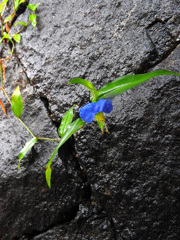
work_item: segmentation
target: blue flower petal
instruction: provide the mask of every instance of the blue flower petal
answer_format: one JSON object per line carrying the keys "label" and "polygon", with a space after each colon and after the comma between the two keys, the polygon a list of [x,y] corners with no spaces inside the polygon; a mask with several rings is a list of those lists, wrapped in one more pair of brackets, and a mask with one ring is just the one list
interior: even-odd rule
{"label": "blue flower petal", "polygon": [[84,121],[88,123],[91,123],[93,120],[95,116],[95,110],[94,112],[95,104],[96,103],[90,103],[86,105],[85,106],[79,109],[80,116],[82,119]]}
{"label": "blue flower petal", "polygon": [[106,102],[105,103],[103,107],[103,110],[101,110],[105,113],[110,113],[113,109],[112,100],[110,99],[105,99]]}
{"label": "blue flower petal", "polygon": [[106,101],[105,99],[100,99],[97,103],[96,101],[95,110],[96,113],[101,112],[103,111],[104,105]]}

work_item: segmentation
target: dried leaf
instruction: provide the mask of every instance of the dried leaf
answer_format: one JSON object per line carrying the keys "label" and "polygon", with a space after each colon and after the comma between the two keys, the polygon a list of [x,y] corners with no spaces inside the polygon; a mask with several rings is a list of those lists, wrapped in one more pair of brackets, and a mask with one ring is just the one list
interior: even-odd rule
{"label": "dried leaf", "polygon": [[8,22],[6,22],[6,31],[9,35],[10,29],[10,28],[8,24]]}
{"label": "dried leaf", "polygon": [[4,106],[1,100],[0,99],[0,104],[3,111],[5,115],[6,116],[7,116],[5,107]]}

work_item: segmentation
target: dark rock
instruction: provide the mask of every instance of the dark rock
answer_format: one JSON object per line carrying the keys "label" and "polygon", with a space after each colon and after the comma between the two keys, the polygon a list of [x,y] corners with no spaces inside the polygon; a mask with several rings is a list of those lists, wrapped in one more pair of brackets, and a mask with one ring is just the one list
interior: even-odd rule
{"label": "dark rock", "polygon": [[[49,102],[49,107],[51,111],[51,118],[55,121],[60,121],[62,114],[71,106],[75,103],[82,105],[87,99],[87,92],[82,87],[77,85],[67,86],[68,81],[75,77],[83,77],[95,83],[96,87],[100,86],[128,72],[142,72],[158,62],[177,46],[177,42],[178,30],[174,31],[174,27],[168,29],[168,26],[179,22],[179,14],[177,4],[167,1],[156,2],[154,1],[110,1],[106,2],[102,1],[83,1],[79,0],[75,2],[69,1],[63,2],[46,0],[48,1],[42,1],[38,8],[38,20],[37,29],[30,28],[22,34],[22,45],[18,46],[17,54],[26,71],[28,77],[40,96],[46,96]],[[154,28],[158,24],[153,24],[158,18],[161,26],[159,34],[162,35],[160,39]]]}
{"label": "dark rock", "polygon": [[[64,145],[54,160],[52,168],[52,191],[47,188],[44,175],[45,167],[56,144],[51,142],[38,142],[22,161],[20,173],[17,169],[18,154],[26,142],[31,137],[13,116],[7,103],[8,117],[1,116],[0,129],[1,148],[0,179],[0,239],[22,239],[56,239],[127,240],[155,240],[175,240],[179,238],[179,178],[178,174],[179,138],[179,114],[178,110],[179,98],[179,78],[171,76],[154,79],[132,90],[128,91],[113,99],[114,109],[111,115],[107,115],[107,122],[110,134],[101,135],[96,123],[85,125],[84,129]],[[8,81],[6,87],[10,96],[18,83],[21,87],[25,104],[22,118],[32,130],[40,136],[53,137],[57,138],[57,128],[65,111],[75,103],[82,107],[89,99],[89,95],[85,89],[78,85],[67,86],[68,81],[75,77],[82,77],[94,83],[97,89],[106,83],[126,73],[139,73],[148,71],[151,67],[163,68],[179,71],[179,4],[175,1],[151,1],[147,0],[127,1],[94,1],[61,1],[39,0],[40,4],[37,11],[37,29],[30,26],[22,34],[22,43],[16,46],[16,56],[11,64],[8,64],[7,75]],[[25,11],[16,21],[27,19],[29,10]],[[156,65],[161,61],[169,56],[162,64]]]}
{"label": "dark rock", "polygon": [[[56,157],[52,166],[52,189],[50,190],[47,186],[44,173],[46,165],[57,143],[51,142],[38,142],[21,162],[21,172],[18,171],[18,154],[28,140],[33,137],[27,131],[13,115],[8,102],[6,105],[8,116],[1,116],[0,127],[1,150],[0,173],[0,238],[1,240],[18,239],[23,234],[30,234],[42,231],[52,225],[74,218],[78,209],[80,199],[83,197],[83,178],[79,167],[74,158],[74,154],[69,152],[66,156],[67,163],[64,163],[60,158]],[[27,79],[20,66],[17,59],[14,59],[6,70],[7,72],[7,78],[6,89],[10,96],[18,83],[21,89],[24,102],[24,111],[22,115],[22,119],[28,126],[36,136],[45,137],[58,138],[56,127],[52,123],[44,106],[37,94],[29,84]],[[2,102],[7,102],[4,96]],[[68,168],[66,164],[69,164]]]}
{"label": "dark rock", "polygon": [[[179,125],[178,121],[179,115],[178,104],[179,100],[180,82],[178,78],[174,77],[163,77],[148,82],[115,98],[114,101],[114,109],[111,116],[107,116],[107,120],[110,134],[102,135],[96,132],[96,123],[93,124],[95,132],[88,126],[83,129],[79,136],[77,144],[77,150],[80,160],[86,171],[87,180],[91,186],[95,202],[105,209],[108,215],[113,219],[116,232],[121,234],[124,239],[178,239],[179,234],[178,219],[177,213],[179,208],[179,164],[178,160],[179,152]],[[180,48],[177,48],[171,56],[162,64],[157,68],[164,68],[173,62],[174,70],[178,71]]]}
{"label": "dark rock", "polygon": [[103,211],[93,204],[89,204],[83,205],[81,204],[78,212],[77,215],[73,221],[57,226],[50,230],[38,236],[33,238],[33,240],[44,240],[65,239],[90,240],[115,240],[116,236],[111,222],[104,211]]}

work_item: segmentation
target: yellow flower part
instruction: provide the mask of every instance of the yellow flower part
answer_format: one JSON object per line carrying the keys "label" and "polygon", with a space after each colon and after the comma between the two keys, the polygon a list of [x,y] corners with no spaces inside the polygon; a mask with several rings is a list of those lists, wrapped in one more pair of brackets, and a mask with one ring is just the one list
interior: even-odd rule
{"label": "yellow flower part", "polygon": [[103,112],[98,112],[100,113],[97,113],[95,117],[97,121],[104,122],[105,122],[105,120]]}
{"label": "yellow flower part", "polygon": [[101,129],[103,135],[104,133],[104,131],[103,131],[105,127],[106,132],[110,133],[109,132],[108,129],[105,123],[105,120],[103,112],[100,112],[96,114],[95,117],[96,120],[98,124],[100,129]]}

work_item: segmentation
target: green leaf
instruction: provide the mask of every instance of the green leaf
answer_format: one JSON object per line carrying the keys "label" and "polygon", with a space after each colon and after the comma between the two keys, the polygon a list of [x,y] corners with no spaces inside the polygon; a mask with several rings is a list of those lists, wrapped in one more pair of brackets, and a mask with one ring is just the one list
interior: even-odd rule
{"label": "green leaf", "polygon": [[35,4],[37,5],[29,4],[28,5],[27,7],[32,11],[35,12],[36,9],[40,3]]}
{"label": "green leaf", "polygon": [[14,36],[13,37],[16,42],[20,43],[21,37],[21,35],[19,34],[14,34]]}
{"label": "green leaf", "polygon": [[75,78],[71,80],[71,82],[70,80],[68,84],[78,84],[76,83],[84,85],[91,93],[92,95],[92,101],[95,102],[97,101],[98,93],[98,91],[96,91],[94,85],[90,82],[84,79],[80,78]]}
{"label": "green leaf", "polygon": [[14,114],[18,119],[21,115],[23,110],[23,104],[22,97],[20,91],[19,86],[18,86],[13,93],[11,100],[12,108]]}
{"label": "green leaf", "polygon": [[24,0],[15,0],[15,9],[17,10],[19,8],[20,4],[24,3],[26,1]]}
{"label": "green leaf", "polygon": [[15,29],[18,24],[26,27],[27,25],[27,23],[25,22],[18,22],[14,24]]}
{"label": "green leaf", "polygon": [[34,28],[36,28],[36,15],[35,14],[31,14],[29,17],[29,19],[31,22]]}
{"label": "green leaf", "polygon": [[65,132],[69,124],[72,122],[73,118],[73,110],[74,106],[72,107],[67,111],[62,119],[60,126],[58,130],[58,133],[60,137],[62,137],[64,132]]}
{"label": "green leaf", "polygon": [[8,22],[13,18],[13,14],[12,14],[7,17],[6,18],[4,21],[4,23]]}
{"label": "green leaf", "polygon": [[17,10],[19,6],[19,0],[15,0],[14,4],[15,2],[15,9]]}
{"label": "green leaf", "polygon": [[149,73],[134,75],[126,75],[116,79],[112,82],[109,83],[104,86],[99,90],[98,91],[98,99],[112,98],[117,95],[118,95],[127,90],[137,86],[151,78],[162,75],[175,75],[180,76],[180,74],[166,70],[157,70]]}
{"label": "green leaf", "polygon": [[4,36],[1,38],[0,43],[1,44],[3,40],[3,39],[7,39],[11,41],[11,39],[10,35],[5,32],[4,31]]}
{"label": "green leaf", "polygon": [[[59,148],[72,136],[75,132],[79,130],[84,126],[85,122],[80,118],[79,118],[73,122],[68,126],[66,130],[62,136],[61,140],[54,150],[48,163],[47,162],[46,171],[50,168],[52,161],[56,154]],[[49,187],[50,185],[50,180],[48,177],[48,180],[47,177],[46,180]],[[50,174],[46,174],[46,177],[48,176],[49,178],[49,175]]]}
{"label": "green leaf", "polygon": [[9,0],[5,0],[1,3],[0,4],[0,14],[2,12],[3,8],[3,7],[8,1]]}
{"label": "green leaf", "polygon": [[20,4],[24,3],[26,1],[24,0],[20,0],[19,3]]}
{"label": "green leaf", "polygon": [[37,137],[35,137],[33,138],[25,144],[24,148],[23,148],[19,154],[19,161],[18,168],[20,171],[20,163],[22,159],[30,149],[34,146],[37,141]]}
{"label": "green leaf", "polygon": [[47,169],[46,170],[45,175],[47,184],[50,189],[51,189],[51,167],[49,166],[45,168]]}

